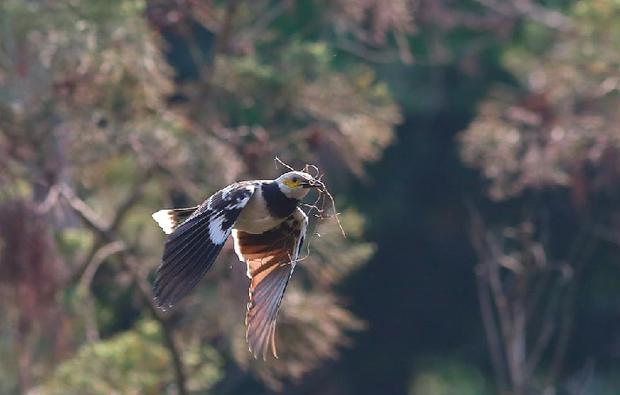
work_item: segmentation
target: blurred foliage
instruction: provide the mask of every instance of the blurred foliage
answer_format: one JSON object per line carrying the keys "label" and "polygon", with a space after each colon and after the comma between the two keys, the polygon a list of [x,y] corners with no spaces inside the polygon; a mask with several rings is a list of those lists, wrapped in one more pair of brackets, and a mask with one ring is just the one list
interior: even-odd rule
{"label": "blurred foliage", "polygon": [[[337,285],[372,256],[374,246],[363,241],[363,217],[350,209],[341,218],[351,237],[344,241],[334,223],[319,223],[315,229],[324,236],[309,243],[310,254],[295,281],[284,303],[279,334],[282,359],[264,364],[254,363],[246,349],[242,326],[248,280],[229,247],[223,251],[219,268],[169,317],[150,311],[151,295],[145,280],[158,263],[163,238],[149,215],[162,206],[194,204],[230,182],[245,178],[268,178],[285,170],[274,166],[275,155],[295,165],[312,162],[341,180],[364,175],[364,163],[379,159],[401,117],[389,93],[368,65],[351,59],[340,65],[334,61],[335,51],[328,41],[305,38],[276,23],[258,23],[257,14],[269,18],[269,3],[243,3],[234,8],[222,1],[187,5],[197,12],[185,15],[182,3],[129,0],[102,1],[8,1],[0,5],[0,165],[7,170],[0,175],[0,209],[6,214],[0,227],[3,244],[2,274],[3,314],[10,318],[1,353],[15,347],[17,372],[2,386],[10,392],[36,387],[35,393],[177,393],[185,390],[203,392],[217,383],[224,388],[237,382],[234,370],[245,369],[273,388],[300,377],[350,343],[349,333],[364,327],[334,292]],[[190,59],[198,71],[193,80],[174,79],[174,72],[165,60],[166,40],[183,31],[185,22],[217,34],[208,56],[204,56],[206,42],[196,43],[190,33],[179,38],[192,49]],[[286,9],[274,4],[277,14]],[[32,233],[21,228],[34,226]]]}
{"label": "blurred foliage", "polygon": [[[572,9],[573,24],[570,33],[553,35],[549,30],[530,23],[524,26],[523,39],[505,52],[504,62],[519,80],[519,89],[497,88],[481,106],[478,116],[462,136],[462,155],[468,165],[480,168],[491,183],[490,195],[496,199],[507,199],[530,189],[560,186],[572,188],[582,200],[589,189],[595,191],[614,185],[617,151],[620,136],[617,126],[618,121],[620,48],[615,38],[620,32],[616,21],[620,13],[620,8],[616,1],[580,1]],[[587,201],[574,201],[583,206]]]}
{"label": "blurred foliage", "polygon": [[441,358],[428,358],[417,361],[425,367],[421,369],[412,377],[409,395],[483,395],[490,394],[489,386],[486,382],[483,373],[462,360]]}
{"label": "blurred foliage", "polygon": [[[84,345],[69,359],[56,368],[52,377],[35,393],[48,394],[156,394],[172,392],[173,375],[169,368],[170,364],[169,356],[162,342],[157,324],[153,320],[136,323],[135,329],[114,336],[109,339],[94,343]],[[188,352],[185,356],[187,368],[193,373],[189,388],[194,391],[204,391],[218,381],[219,362],[215,352],[207,347]]]}
{"label": "blurred foliage", "polygon": [[[427,0],[174,0],[5,0],[0,3],[0,311],[0,393],[178,393],[255,394],[278,390],[288,393],[522,394],[539,391],[555,395],[613,393],[618,384],[617,287],[620,208],[618,133],[619,4],[616,0],[567,1]],[[245,271],[228,245],[201,285],[168,316],[152,309],[149,281],[161,255],[163,237],[149,215],[161,207],[192,206],[233,180],[274,177],[286,169],[273,163],[276,156],[297,169],[307,163],[317,165],[333,190],[347,238],[343,239],[335,221],[312,219],[308,248],[284,300],[278,328],[279,361],[257,362],[248,354],[242,325],[247,294]],[[493,313],[485,317],[486,301]]]}
{"label": "blurred foliage", "polygon": [[[617,276],[617,269],[605,264],[603,256],[618,252],[619,175],[618,146],[620,135],[618,127],[620,47],[614,38],[619,33],[617,19],[620,14],[620,4],[614,0],[576,1],[566,12],[571,24],[564,30],[550,29],[532,21],[524,22],[519,40],[505,50],[502,58],[505,66],[515,77],[515,85],[496,85],[479,106],[477,115],[459,139],[462,158],[467,165],[477,168],[488,182],[488,194],[492,200],[511,203],[516,209],[510,215],[474,214],[472,239],[480,261],[476,270],[479,281],[482,314],[498,386],[518,395],[534,391],[552,391],[556,393],[606,393],[603,387],[595,390],[591,381],[596,375],[591,359],[566,358],[574,349],[569,340],[580,330],[579,317],[588,314],[585,299],[601,298],[601,292],[611,299],[618,293],[608,288],[588,288],[583,277]],[[610,356],[601,353],[598,358],[607,362]],[[616,308],[609,306],[606,311],[611,314]]]}

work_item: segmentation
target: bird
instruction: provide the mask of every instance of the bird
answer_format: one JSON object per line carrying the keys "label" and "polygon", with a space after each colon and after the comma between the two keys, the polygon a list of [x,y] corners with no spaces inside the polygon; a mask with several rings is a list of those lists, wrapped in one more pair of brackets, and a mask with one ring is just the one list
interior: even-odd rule
{"label": "bird", "polygon": [[198,206],[186,208],[163,209],[153,213],[152,217],[167,235],[161,262],[157,269],[153,289],[155,305],[163,310],[170,309],[192,290],[211,268],[227,239],[232,234],[235,252],[238,258],[247,265],[246,273],[250,280],[245,323],[247,346],[256,359],[259,355],[266,360],[269,350],[278,359],[275,337],[277,315],[287,286],[297,263],[305,240],[308,218],[299,205],[312,188],[321,188],[322,183],[306,172],[290,171],[272,180],[256,180],[235,182],[215,193]]}

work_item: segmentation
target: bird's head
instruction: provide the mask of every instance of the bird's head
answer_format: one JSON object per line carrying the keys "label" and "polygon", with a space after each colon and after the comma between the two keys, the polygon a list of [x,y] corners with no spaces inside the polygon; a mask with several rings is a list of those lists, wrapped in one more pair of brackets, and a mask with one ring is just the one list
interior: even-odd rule
{"label": "bird's head", "polygon": [[322,184],[309,174],[301,171],[292,171],[282,175],[275,180],[283,194],[288,197],[300,200],[304,198],[310,190],[310,188],[319,188]]}

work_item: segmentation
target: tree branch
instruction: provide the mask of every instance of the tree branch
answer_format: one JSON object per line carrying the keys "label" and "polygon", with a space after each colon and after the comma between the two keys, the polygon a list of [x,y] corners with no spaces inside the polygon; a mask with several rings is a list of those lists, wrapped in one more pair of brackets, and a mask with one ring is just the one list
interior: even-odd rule
{"label": "tree branch", "polygon": [[80,306],[84,311],[84,315],[86,330],[86,337],[88,341],[95,341],[99,339],[99,333],[94,316],[94,308],[93,297],[90,291],[91,284],[95,274],[100,265],[108,258],[112,255],[121,251],[125,248],[122,242],[116,241],[105,245],[97,249],[96,253],[93,254],[81,276],[77,286],[76,293],[81,299],[85,300],[84,304]]}
{"label": "tree branch", "polygon": [[497,13],[506,17],[526,17],[545,26],[562,31],[567,31],[571,30],[572,26],[571,20],[563,14],[559,12],[545,8],[528,0],[517,0],[510,2],[505,2],[494,0],[475,0],[480,4]]}
{"label": "tree branch", "polygon": [[[70,206],[82,220],[86,226],[96,233],[103,242],[116,244],[121,262],[126,269],[132,276],[132,278],[137,285],[141,295],[146,303],[153,317],[159,324],[162,330],[164,337],[164,341],[171,357],[175,374],[177,388],[180,395],[187,395],[186,376],[183,366],[180,352],[173,335],[173,329],[169,324],[162,312],[155,306],[150,287],[145,280],[139,273],[137,260],[128,252],[125,245],[121,239],[117,236],[115,231],[104,225],[102,220],[97,215],[85,202],[75,195],[74,191],[68,185],[62,185],[61,194]],[[136,197],[131,199],[137,201]]]}
{"label": "tree branch", "polygon": [[493,258],[488,256],[484,241],[484,237],[485,229],[481,218],[479,214],[474,208],[472,204],[468,204],[471,222],[470,227],[470,235],[471,241],[480,263],[476,265],[475,272],[481,315],[489,349],[491,356],[492,365],[495,372],[496,384],[500,392],[506,391],[508,384],[508,378],[506,369],[504,352],[499,335],[499,330],[494,311],[493,304],[491,298],[491,291],[489,287],[488,260]]}
{"label": "tree branch", "polygon": [[496,384],[500,392],[506,391],[507,381],[506,367],[504,361],[503,351],[500,340],[498,336],[498,329],[494,315],[492,303],[490,297],[485,264],[480,263],[475,267],[475,272],[477,283],[478,295],[483,325],[485,330],[487,342],[491,356],[492,364],[495,375]]}
{"label": "tree branch", "polygon": [[577,285],[587,262],[599,241],[596,235],[588,225],[585,225],[574,244],[583,245],[578,254],[577,252],[568,257],[573,271],[572,281],[563,300],[563,304],[561,310],[561,321],[560,332],[556,346],[553,352],[550,371],[550,381],[554,382],[561,372],[564,363],[564,359],[568,345],[568,341],[571,336],[574,324],[574,313],[573,308],[576,295]]}

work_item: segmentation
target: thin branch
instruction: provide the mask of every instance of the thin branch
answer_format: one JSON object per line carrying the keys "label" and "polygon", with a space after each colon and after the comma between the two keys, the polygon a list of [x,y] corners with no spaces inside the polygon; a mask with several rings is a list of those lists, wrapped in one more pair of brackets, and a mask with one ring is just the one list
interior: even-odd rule
{"label": "thin branch", "polygon": [[127,196],[123,202],[119,205],[115,211],[115,215],[108,228],[111,231],[116,232],[121,222],[127,213],[139,200],[142,196],[145,186],[154,174],[154,169],[148,169],[139,177],[137,179],[131,192]]}
{"label": "thin branch", "polygon": [[403,32],[396,32],[394,35],[397,46],[399,50],[400,59],[403,64],[410,65],[414,63],[414,59],[408,42],[406,34]]}
{"label": "thin branch", "polygon": [[499,330],[491,298],[491,291],[489,287],[489,267],[488,260],[493,258],[488,256],[483,237],[485,231],[483,223],[479,214],[470,202],[468,205],[471,220],[470,231],[472,245],[478,256],[480,262],[475,268],[475,272],[482,319],[493,366],[497,386],[501,393],[508,385],[508,373],[506,370],[504,350],[499,337]]}
{"label": "thin branch", "polygon": [[289,6],[288,6],[287,2],[282,1],[273,6],[268,10],[264,11],[256,20],[252,26],[251,26],[243,32],[243,36],[246,37],[255,39],[257,37],[261,37],[266,31],[268,27],[271,23],[285,12]]}
{"label": "thin branch", "polygon": [[510,2],[518,12],[531,19],[548,27],[564,31],[569,31],[572,27],[571,20],[560,12],[543,7],[529,0],[514,0],[516,1]]}
{"label": "thin branch", "polygon": [[512,18],[517,17],[525,17],[553,29],[564,31],[570,31],[573,27],[570,19],[563,14],[557,11],[548,9],[534,3],[529,0],[517,0],[510,2],[505,2],[494,0],[475,0],[480,4],[501,15]]}
{"label": "thin branch", "polygon": [[486,270],[485,264],[478,264],[475,269],[475,273],[477,282],[478,296],[481,312],[482,320],[490,353],[491,354],[492,366],[495,372],[495,378],[498,389],[502,392],[506,389],[507,378],[506,367],[504,363],[503,351],[500,340],[498,336],[498,329],[494,315],[492,303],[490,299],[490,291],[488,286]]}
{"label": "thin branch", "polygon": [[85,202],[77,197],[74,192],[73,189],[66,184],[63,184],[60,191],[62,196],[85,224],[99,236],[104,239],[112,239],[109,233],[108,227],[95,211],[90,208]]}
{"label": "thin branch", "polygon": [[500,248],[497,244],[497,242],[491,234],[487,232],[486,240],[491,256],[487,263],[488,271],[487,276],[493,296],[493,298],[499,319],[501,333],[505,344],[506,356],[512,383],[515,384],[515,376],[518,370],[510,353],[514,336],[514,324],[508,300],[504,291],[500,277],[498,259],[500,255]]}
{"label": "thin branch", "polygon": [[572,334],[574,323],[574,312],[573,310],[576,296],[577,286],[586,264],[597,245],[599,240],[590,226],[584,224],[584,227],[577,237],[576,245],[581,240],[585,240],[581,243],[583,246],[579,253],[573,254],[574,258],[568,257],[572,261],[573,277],[566,295],[563,300],[563,304],[561,312],[561,320],[560,333],[553,353],[550,371],[550,382],[555,382],[561,372],[564,362],[569,340]]}
{"label": "thin branch", "polygon": [[104,243],[101,242],[99,238],[98,240],[94,240],[88,252],[84,256],[83,260],[72,270],[71,274],[67,277],[66,284],[75,284],[79,282],[88,266],[93,259],[95,255]]}
{"label": "thin branch", "polygon": [[51,208],[55,206],[57,202],[60,195],[60,189],[58,185],[54,185],[50,187],[46,196],[41,203],[38,204],[36,208],[39,213],[43,214],[48,213]]}
{"label": "thin branch", "polygon": [[[180,352],[173,335],[173,329],[166,319],[162,312],[155,306],[150,287],[145,280],[139,273],[137,260],[126,249],[122,249],[118,251],[121,262],[131,275],[133,280],[138,286],[137,288],[147,305],[153,317],[159,324],[162,330],[164,337],[164,341],[171,357],[175,374],[177,388],[180,395],[187,395],[188,391],[186,385],[186,376],[181,359]],[[74,191],[68,185],[62,185],[61,194],[70,206],[82,220],[86,226],[96,233],[105,243],[124,243],[117,237],[116,232],[104,226],[97,215],[85,202],[75,195]]]}
{"label": "thin branch", "polygon": [[[534,292],[538,293],[544,283],[545,289],[549,290],[550,298],[545,307],[541,315],[543,320],[538,331],[538,336],[535,341],[532,351],[526,363],[526,370],[531,376],[542,359],[543,352],[550,345],[553,334],[557,327],[558,311],[558,305],[564,296],[565,290],[561,288],[564,284],[564,278],[551,279],[549,284],[546,278],[550,275],[545,275],[538,283]],[[531,302],[528,307],[528,316],[531,317],[536,313],[532,310],[537,307],[538,303],[533,304]],[[541,298],[542,290],[539,295],[535,295],[536,299]],[[554,270],[551,267],[548,271]]]}
{"label": "thin branch", "polygon": [[527,301],[527,305],[526,309],[528,313],[528,320],[531,319],[538,309],[543,296],[545,293],[553,284],[549,284],[551,275],[550,276],[551,270],[545,270],[541,275],[535,282],[531,289],[530,296]]}
{"label": "thin branch", "polygon": [[106,244],[102,247],[98,249],[86,267],[81,277],[77,287],[77,292],[80,293],[85,292],[89,289],[95,274],[100,265],[110,256],[125,250],[125,246],[123,242],[118,240]]}
{"label": "thin branch", "polygon": [[218,54],[222,53],[226,53],[228,49],[233,26],[233,20],[237,10],[239,1],[237,0],[230,0],[227,2],[227,6],[224,20],[221,28],[217,35],[216,41],[214,49],[214,59]]}
{"label": "thin branch", "polygon": [[550,316],[546,317],[533,348],[526,362],[525,370],[528,375],[532,375],[540,362],[543,352],[549,344],[553,333],[555,328],[555,315]]}
{"label": "thin branch", "polygon": [[[402,53],[396,50],[373,50],[357,42],[343,38],[336,41],[335,46],[340,49],[371,63],[380,64],[397,62],[397,61],[401,60]],[[413,58],[411,60],[413,63]]]}
{"label": "thin branch", "polygon": [[149,285],[139,273],[139,265],[136,259],[123,250],[120,255],[122,262],[132,275],[143,297],[147,302],[147,306],[153,316],[160,325],[164,337],[164,341],[172,359],[176,380],[177,388],[180,395],[188,395],[187,385],[186,387],[187,380],[186,375],[181,357],[181,353],[173,335],[173,329],[161,310],[157,308],[153,301],[153,296]]}
{"label": "thin branch", "polygon": [[116,241],[105,245],[99,248],[89,261],[79,280],[76,292],[82,302],[79,307],[83,310],[83,314],[85,322],[86,337],[88,341],[95,341],[99,339],[99,332],[97,326],[95,317],[93,296],[90,290],[92,281],[97,270],[104,261],[112,255],[122,251],[125,247],[122,242]]}

